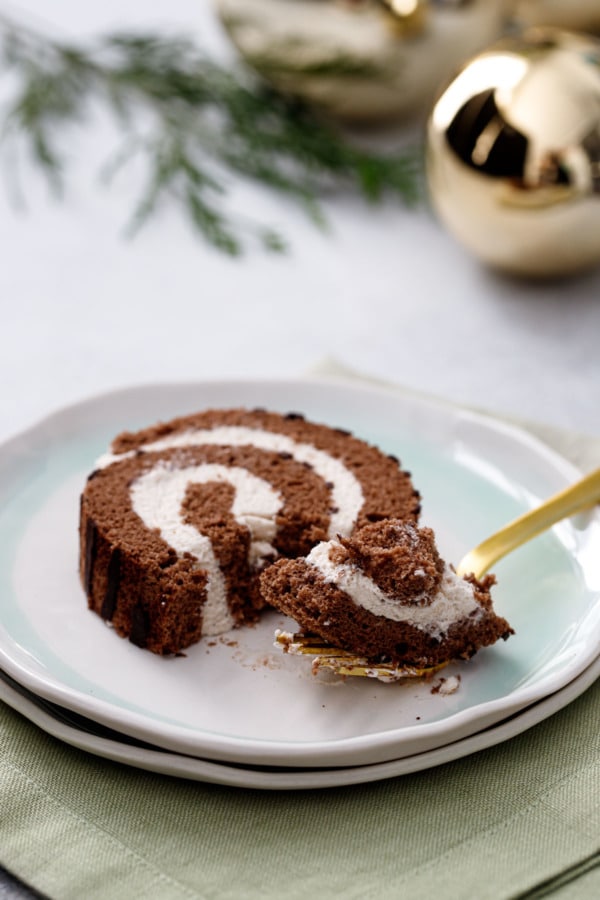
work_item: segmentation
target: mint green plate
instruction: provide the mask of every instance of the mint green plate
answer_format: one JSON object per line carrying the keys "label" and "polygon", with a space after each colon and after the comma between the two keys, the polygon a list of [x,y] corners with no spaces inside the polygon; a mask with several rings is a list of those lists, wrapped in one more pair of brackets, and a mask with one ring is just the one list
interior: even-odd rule
{"label": "mint green plate", "polygon": [[134,767],[190,780],[264,790],[306,790],[361,784],[418,772],[456,760],[503,742],[534,726],[573,701],[600,676],[600,656],[591,665],[565,687],[494,726],[449,744],[406,757],[369,765],[328,768],[306,768],[230,765],[155,748],[93,723],[37,697],[14,683],[10,685],[0,671],[0,698],[43,730],[65,743],[96,755]]}
{"label": "mint green plate", "polygon": [[596,513],[559,525],[498,564],[495,606],[517,630],[514,638],[479,653],[470,663],[456,664],[446,673],[460,675],[460,689],[451,695],[433,694],[428,683],[385,685],[366,679],[314,680],[306,660],[282,655],[273,646],[273,629],[292,625],[277,613],[268,613],[256,628],[241,629],[221,638],[201,641],[182,658],[159,658],[122,640],[88,609],[77,575],[77,528],[79,493],[94,462],[118,431],[212,406],[261,406],[282,411],[302,411],[312,419],[351,430],[401,458],[424,497],[422,522],[435,528],[442,555],[458,561],[466,550],[508,521],[579,476],[570,464],[523,432],[473,414],[389,390],[327,380],[216,382],[138,387],[98,397],[56,413],[0,449],[0,668],[33,693],[121,732],[181,754],[240,764],[314,768],[370,765],[423,753],[482,731],[565,687],[585,670],[600,653],[600,520]]}

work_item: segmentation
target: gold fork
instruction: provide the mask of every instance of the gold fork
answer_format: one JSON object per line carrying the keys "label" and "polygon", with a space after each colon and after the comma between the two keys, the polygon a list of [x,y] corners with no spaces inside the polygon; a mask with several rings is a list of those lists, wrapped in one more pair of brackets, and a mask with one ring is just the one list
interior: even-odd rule
{"label": "gold fork", "polygon": [[[554,495],[539,506],[525,513],[509,523],[466,554],[456,568],[458,576],[473,574],[478,580],[500,559],[562,520],[589,508],[600,501],[600,469],[597,469],[574,484]],[[285,652],[313,656],[313,674],[322,669],[336,674],[377,678],[384,682],[392,682],[408,678],[430,677],[448,664],[451,660],[430,668],[420,668],[380,662],[359,657],[349,652],[334,647],[315,635],[277,631],[276,642]]]}

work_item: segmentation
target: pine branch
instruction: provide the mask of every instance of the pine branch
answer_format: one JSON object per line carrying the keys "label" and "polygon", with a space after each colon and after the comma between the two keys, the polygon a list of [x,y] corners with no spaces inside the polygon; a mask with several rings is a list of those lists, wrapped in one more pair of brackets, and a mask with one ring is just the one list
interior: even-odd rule
{"label": "pine branch", "polygon": [[102,100],[111,110],[124,134],[122,145],[107,164],[104,175],[109,179],[133,158],[142,157],[147,169],[146,186],[130,222],[130,232],[136,231],[166,201],[176,202],[194,227],[207,241],[232,256],[241,253],[248,231],[271,251],[282,251],[286,245],[274,230],[239,219],[222,210],[228,175],[238,173],[287,196],[299,203],[316,223],[322,224],[323,216],[318,198],[325,187],[354,186],[371,202],[380,199],[384,193],[393,193],[409,204],[418,200],[420,177],[419,154],[414,150],[396,156],[373,153],[360,149],[301,105],[280,95],[246,72],[220,67],[187,39],[125,34],[108,35],[88,48],[55,41],[0,18],[1,41],[0,62],[13,73],[17,88],[5,116],[0,140],[23,141],[55,190],[59,192],[66,178],[66,160],[59,138],[67,126],[84,122],[92,100]]}

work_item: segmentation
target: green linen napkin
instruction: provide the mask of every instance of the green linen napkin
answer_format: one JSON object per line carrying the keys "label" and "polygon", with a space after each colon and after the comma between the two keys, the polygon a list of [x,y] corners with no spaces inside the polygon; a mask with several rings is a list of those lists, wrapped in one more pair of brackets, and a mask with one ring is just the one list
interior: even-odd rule
{"label": "green linen napkin", "polygon": [[[320,791],[267,793],[201,784],[139,771],[77,751],[46,735],[6,706],[0,703],[0,862],[30,885],[55,900],[65,898],[113,900],[198,898],[202,900],[339,897],[345,900],[425,897],[490,899],[553,896],[596,899],[600,894],[600,681],[569,707],[511,741],[436,769],[373,784]],[[544,437],[583,468],[592,468],[600,459],[600,440],[545,431]]]}

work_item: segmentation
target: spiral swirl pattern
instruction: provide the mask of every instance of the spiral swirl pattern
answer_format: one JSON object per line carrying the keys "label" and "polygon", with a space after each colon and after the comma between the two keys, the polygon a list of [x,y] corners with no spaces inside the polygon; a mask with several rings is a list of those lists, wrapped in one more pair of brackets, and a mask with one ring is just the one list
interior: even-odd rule
{"label": "spiral swirl pattern", "polygon": [[101,457],[83,494],[81,520],[81,572],[90,607],[135,643],[161,653],[174,653],[205,635],[219,634],[253,617],[263,604],[258,585],[258,573],[278,557],[294,557],[308,553],[320,540],[351,534],[358,524],[395,515],[414,522],[418,514],[418,495],[396,459],[344,432],[308,422],[295,413],[286,417],[262,411],[222,410],[203,413],[116,438],[109,453]]}

